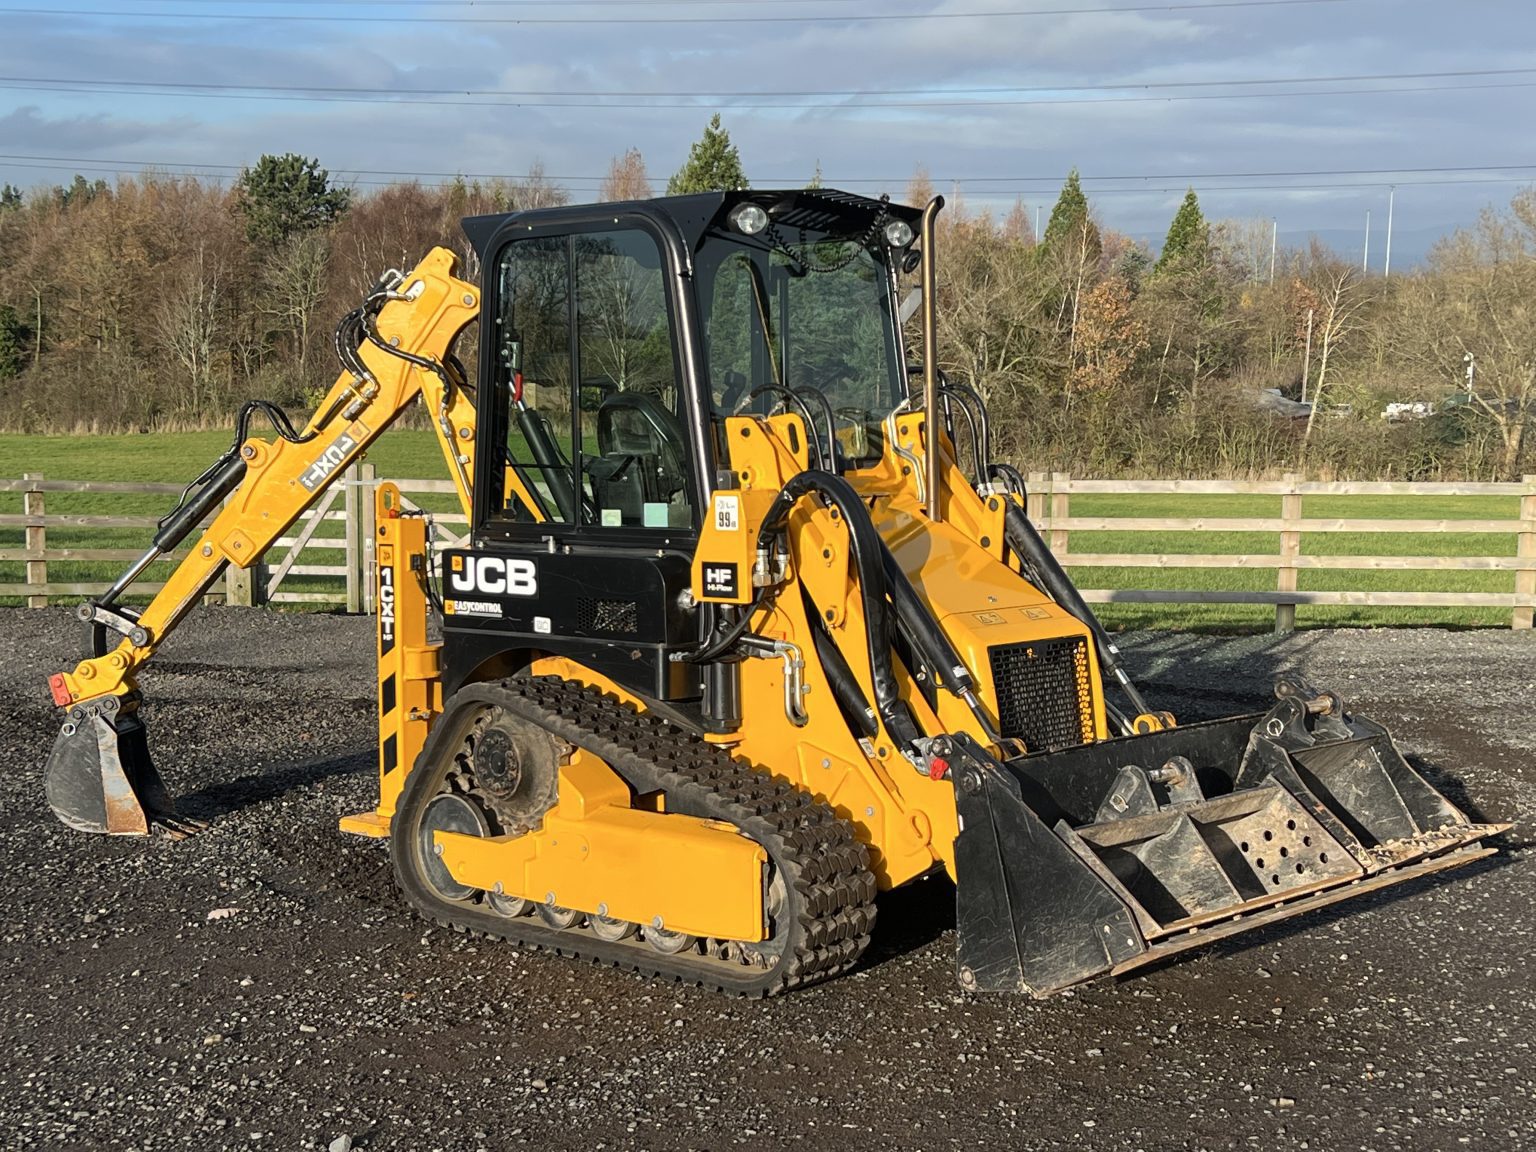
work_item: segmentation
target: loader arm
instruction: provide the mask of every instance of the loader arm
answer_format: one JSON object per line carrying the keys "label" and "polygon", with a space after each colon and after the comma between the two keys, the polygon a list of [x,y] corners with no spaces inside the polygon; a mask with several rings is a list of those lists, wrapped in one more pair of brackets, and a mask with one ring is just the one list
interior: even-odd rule
{"label": "loader arm", "polygon": [[[408,273],[387,276],[337,334],[344,367],[311,420],[296,433],[277,410],[265,405],[280,433],[275,440],[247,437],[209,469],[162,524],[152,547],[101,598],[83,605],[79,615],[101,634],[123,636],[109,652],[101,650],[49,680],[54,702],[70,711],[48,765],[47,790],[56,812],[69,824],[95,831],[142,833],[157,814],[174,818],[144,746],[135,676],[228,565],[249,569],[420,395],[431,417],[462,507],[470,510],[476,419],[474,404],[448,353],[457,335],[479,314],[479,289],[455,277],[456,259],[450,251],[438,247]],[[155,558],[174,549],[223,499],[223,506],[151,601],[139,614],[116,606],[116,599]],[[348,330],[356,341],[355,350],[344,346]]]}

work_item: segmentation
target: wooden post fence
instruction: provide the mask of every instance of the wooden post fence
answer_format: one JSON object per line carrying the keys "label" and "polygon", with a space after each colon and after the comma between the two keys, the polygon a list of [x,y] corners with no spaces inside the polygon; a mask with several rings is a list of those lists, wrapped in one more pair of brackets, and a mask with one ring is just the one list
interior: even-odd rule
{"label": "wooden post fence", "polygon": [[[1527,491],[1521,497],[1520,512],[1521,528],[1517,537],[1517,559],[1526,561],[1530,565],[1515,571],[1515,590],[1517,596],[1536,597],[1536,474],[1527,474],[1522,478]],[[1512,616],[1512,629],[1530,629],[1533,625],[1533,617],[1536,611],[1530,603],[1515,606]]]}
{"label": "wooden post fence", "polygon": [[[1289,474],[1281,481],[1158,480],[1138,481],[1075,479],[1065,472],[1029,473],[1027,512],[1063,565],[1080,573],[1080,589],[1087,603],[1257,605],[1273,613],[1277,632],[1295,627],[1297,606],[1379,606],[1497,610],[1515,629],[1531,630],[1536,612],[1536,473],[1510,482],[1318,482]],[[138,529],[147,541],[166,499],[181,494],[180,484],[50,480],[38,472],[0,479],[0,493],[19,493],[21,504],[0,514],[0,596],[36,609],[99,593],[144,547],[104,546],[89,540],[95,530]],[[223,586],[228,604],[344,604],[351,611],[372,612],[375,469],[365,462],[316,503],[274,546],[271,571],[228,569]],[[1073,494],[1101,497],[1238,495],[1280,498],[1279,516],[1203,515],[1197,503],[1188,515],[1091,515],[1073,514]],[[1302,502],[1308,497],[1499,498],[1519,508],[1498,518],[1469,507],[1464,514],[1421,519],[1331,515],[1305,518]],[[1205,554],[1195,545],[1157,544],[1159,551],[1072,552],[1084,534],[1263,533],[1279,543],[1254,554]],[[1509,574],[1499,588],[1425,591],[1416,586],[1299,588],[1301,570],[1327,572],[1460,572]],[[1303,538],[1325,533],[1416,534],[1451,533],[1488,539],[1472,554],[1432,547],[1433,555],[1404,555],[1385,546],[1380,554],[1303,551]],[[1187,568],[1275,573],[1272,584],[1197,588],[1141,586],[1122,575],[1110,588],[1088,587],[1088,569],[1178,570]],[[447,510],[455,487],[450,480],[399,480],[408,508],[413,495],[432,509],[437,548],[460,546],[468,525],[461,510]],[[131,513],[60,513],[54,493],[145,497],[145,510]],[[133,587],[135,597],[155,592],[174,557],[167,557]],[[290,578],[314,582],[307,588],[283,583]]]}
{"label": "wooden post fence", "polygon": [[[28,522],[25,528],[24,544],[28,557],[25,563],[25,579],[27,584],[33,586],[46,586],[48,582],[46,549],[45,495],[40,485],[44,478],[41,473],[28,473],[22,478],[35,486],[26,488],[23,497],[23,515],[29,518],[36,517],[37,523]],[[28,608],[47,608],[48,600],[46,593],[38,595],[32,595],[27,598]]]}
{"label": "wooden post fence", "polygon": [[[1301,550],[1302,497],[1299,490],[1300,476],[1288,472],[1283,478],[1286,488],[1281,497],[1280,567],[1277,572],[1277,591],[1281,593],[1298,591],[1298,578],[1296,560]],[[1295,601],[1281,601],[1276,604],[1275,611],[1274,632],[1279,633],[1294,631],[1296,607]]]}

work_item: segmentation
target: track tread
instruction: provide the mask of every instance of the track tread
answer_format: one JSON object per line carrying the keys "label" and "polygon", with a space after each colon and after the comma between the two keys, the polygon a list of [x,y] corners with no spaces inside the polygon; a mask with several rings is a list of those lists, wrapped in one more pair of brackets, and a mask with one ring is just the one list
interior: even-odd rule
{"label": "track tread", "polygon": [[[511,678],[472,686],[477,703],[489,690],[497,704],[570,743],[599,755],[638,792],[663,791],[670,810],[731,822],[768,851],[792,893],[788,943],[776,964],[765,970],[693,954],[673,958],[634,942],[604,943],[583,930],[552,930],[530,917],[504,919],[474,907],[434,899],[420,883],[413,888],[401,870],[412,854],[399,848],[410,834],[397,826],[391,834],[397,881],[412,905],[425,916],[449,928],[731,994],[764,997],[831,978],[851,968],[867,946],[874,923],[876,885],[865,846],[856,840],[852,826],[821,800],[665,720],[637,710],[613,696],[556,676]],[[409,807],[404,796],[394,822],[398,826]]]}

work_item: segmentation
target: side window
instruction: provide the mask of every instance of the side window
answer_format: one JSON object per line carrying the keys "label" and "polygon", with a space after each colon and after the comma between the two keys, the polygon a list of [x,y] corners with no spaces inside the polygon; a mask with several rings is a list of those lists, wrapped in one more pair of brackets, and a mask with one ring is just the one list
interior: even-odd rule
{"label": "side window", "polygon": [[660,252],[652,236],[638,229],[578,234],[572,237],[575,270],[578,362],[577,452],[584,523],[602,527],[686,528],[694,524],[687,447]]}
{"label": "side window", "polygon": [[753,386],[778,381],[776,300],[768,290],[761,271],[750,254],[744,251],[732,253],[716,267],[708,304],[706,335],[712,399],[718,413],[731,415]]}
{"label": "side window", "polygon": [[500,297],[496,333],[497,370],[509,402],[503,494],[506,511],[515,519],[533,520],[527,506],[531,502],[545,522],[576,523],[580,517],[569,452],[572,433],[571,319],[568,237],[540,238],[517,241],[506,247],[499,264]]}
{"label": "side window", "polygon": [[687,447],[660,250],[650,234],[632,229],[516,240],[499,256],[495,359],[499,388],[508,399],[507,441],[497,477],[504,515],[513,520],[609,528],[689,528],[694,522]]}

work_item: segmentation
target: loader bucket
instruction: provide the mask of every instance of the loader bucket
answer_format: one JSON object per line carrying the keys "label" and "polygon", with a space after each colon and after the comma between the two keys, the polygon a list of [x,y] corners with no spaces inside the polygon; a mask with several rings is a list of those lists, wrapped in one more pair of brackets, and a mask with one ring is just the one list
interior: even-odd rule
{"label": "loader bucket", "polygon": [[77,830],[118,835],[147,835],[152,825],[162,826],[173,836],[186,835],[202,825],[179,815],[149,755],[144,725],[137,713],[137,699],[110,696],[72,706],[56,740],[45,767],[45,793],[52,810],[65,824]]}
{"label": "loader bucket", "polygon": [[1022,991],[1041,997],[1093,978],[1115,974],[1341,900],[1485,857],[1495,850],[1479,843],[1510,825],[1473,823],[1403,760],[1386,729],[1362,717],[1346,717],[1338,697],[1287,689],[1270,713],[1228,719],[1001,761],[964,736],[953,737],[949,758],[961,821],[956,853],[959,981],[971,990]]}

